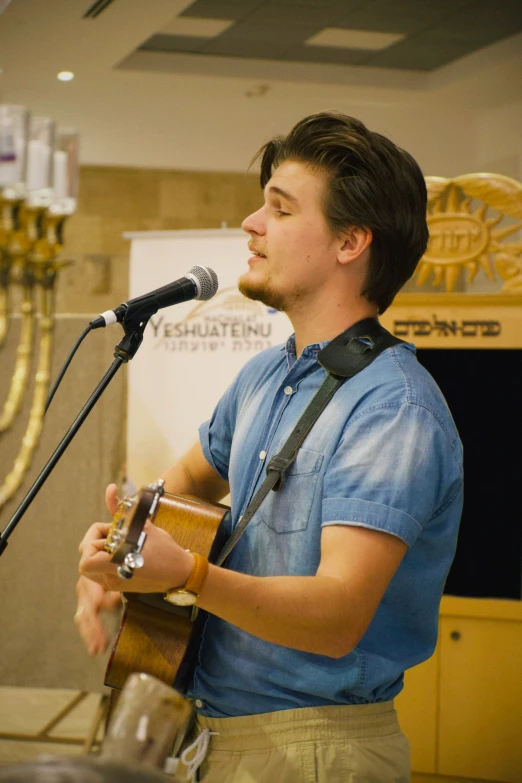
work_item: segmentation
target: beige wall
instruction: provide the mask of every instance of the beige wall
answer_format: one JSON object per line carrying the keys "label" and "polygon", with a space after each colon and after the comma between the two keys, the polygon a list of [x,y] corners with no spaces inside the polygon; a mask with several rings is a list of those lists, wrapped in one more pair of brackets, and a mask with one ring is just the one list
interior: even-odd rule
{"label": "beige wall", "polygon": [[[0,563],[0,625],[1,631],[0,684],[100,689],[103,670],[84,653],[72,622],[75,606],[74,588],[77,576],[78,545],[88,525],[95,520],[104,518],[102,486],[120,473],[124,450],[124,430],[125,370],[122,370],[99,402],[12,535]],[[111,361],[114,336],[108,330],[94,333],[76,357],[48,412],[42,437],[33,459],[33,464],[18,495],[6,504],[1,511],[1,528],[5,525]],[[32,393],[29,387],[23,408],[12,429],[0,436],[0,462],[3,480],[17,453],[26,427]],[[76,336],[84,329],[85,316],[57,319],[52,373],[55,377]],[[21,319],[13,319],[7,342],[1,352],[0,397],[3,405],[11,375]]]}
{"label": "beige wall", "polygon": [[[73,624],[79,541],[90,522],[106,518],[102,493],[109,480],[121,481],[125,447],[124,439],[126,368],[121,369],[11,537],[0,563],[0,629],[0,684],[102,689],[104,663],[87,658]],[[232,228],[259,205],[260,191],[256,175],[185,172],[87,166],[82,168],[78,213],[66,224],[63,258],[75,262],[61,272],[57,289],[57,316],[52,377],[56,375],[74,342],[92,315],[104,311],[127,298],[129,243],[121,237],[124,231],[220,227],[224,221]],[[3,529],[66,430],[109,365],[122,330],[116,327],[91,333],[78,352],[50,408],[32,468],[16,498],[0,510],[0,525]],[[27,424],[32,392],[29,388],[22,411],[10,431],[0,435],[0,483],[11,469]],[[4,404],[11,378],[20,329],[20,318],[14,315],[6,343],[0,351],[0,406]],[[19,291],[14,291],[13,312],[19,308]]]}
{"label": "beige wall", "polygon": [[224,223],[229,227],[238,227],[245,216],[260,206],[261,196],[258,176],[254,174],[173,171],[154,169],[135,169],[119,167],[83,166],[81,170],[78,211],[66,224],[63,258],[73,259],[74,264],[63,270],[58,291],[57,312],[82,313],[97,313],[114,306],[127,297],[129,242],[123,238],[123,233],[129,231],[218,228]]}

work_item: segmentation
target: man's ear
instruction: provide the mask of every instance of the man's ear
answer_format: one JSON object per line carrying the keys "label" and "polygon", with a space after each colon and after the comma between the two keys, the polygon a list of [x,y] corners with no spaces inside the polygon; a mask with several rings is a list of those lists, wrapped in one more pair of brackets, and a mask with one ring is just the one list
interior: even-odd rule
{"label": "man's ear", "polygon": [[352,227],[341,235],[338,256],[338,261],[343,264],[349,263],[354,261],[363,255],[367,251],[371,244],[373,237],[371,230],[369,228]]}

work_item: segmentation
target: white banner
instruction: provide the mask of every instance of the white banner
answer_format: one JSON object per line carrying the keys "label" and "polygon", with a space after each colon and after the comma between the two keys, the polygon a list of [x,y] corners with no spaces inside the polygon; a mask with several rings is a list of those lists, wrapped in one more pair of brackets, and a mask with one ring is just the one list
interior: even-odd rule
{"label": "white banner", "polygon": [[127,476],[137,488],[153,480],[180,457],[195,442],[200,423],[209,418],[221,395],[247,360],[261,350],[286,341],[293,330],[287,316],[245,298],[237,291],[237,280],[248,268],[248,235],[238,229],[131,233],[125,236],[132,240],[130,267],[130,298],[138,296],[182,277],[195,265],[210,266],[219,278],[219,290],[211,300],[204,302],[194,300],[161,310],[148,322],[142,346],[129,365]]}

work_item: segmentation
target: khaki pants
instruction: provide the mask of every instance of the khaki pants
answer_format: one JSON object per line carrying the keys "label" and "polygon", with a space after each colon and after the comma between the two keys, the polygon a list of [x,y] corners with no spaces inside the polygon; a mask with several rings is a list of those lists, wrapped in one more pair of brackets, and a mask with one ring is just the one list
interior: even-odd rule
{"label": "khaki pants", "polygon": [[[206,758],[199,769],[199,779],[204,783],[343,783],[408,783],[410,776],[409,743],[401,731],[392,702],[375,704],[306,708],[235,718],[198,718],[198,732],[206,729],[219,733],[211,736]],[[180,764],[176,774],[183,780],[185,766]]]}

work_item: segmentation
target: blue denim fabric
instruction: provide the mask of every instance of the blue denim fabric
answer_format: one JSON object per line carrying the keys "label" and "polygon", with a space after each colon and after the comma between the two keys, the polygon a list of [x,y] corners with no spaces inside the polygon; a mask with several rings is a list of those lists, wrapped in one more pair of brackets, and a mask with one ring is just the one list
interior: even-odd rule
{"label": "blue denim fabric", "polygon": [[[362,640],[354,651],[339,659],[290,649],[263,641],[211,615],[207,620],[191,695],[202,702],[200,712],[213,717],[234,716],[320,705],[368,703],[389,700],[401,690],[404,670],[430,657],[436,644],[440,598],[455,549],[462,504],[462,447],[453,421],[438,386],[416,359],[414,345],[401,345],[385,350],[371,365],[341,386],[305,440],[281,490],[268,495],[229,558],[227,568],[258,576],[315,574],[320,558],[321,527],[334,524],[362,526],[388,532],[404,540],[409,548]],[[293,336],[285,346],[268,349],[248,362],[219,402],[211,420],[200,427],[200,439],[207,460],[231,486],[233,528],[262,480],[269,460],[282,446],[326,375],[316,358],[324,343],[308,346],[297,360]]]}

